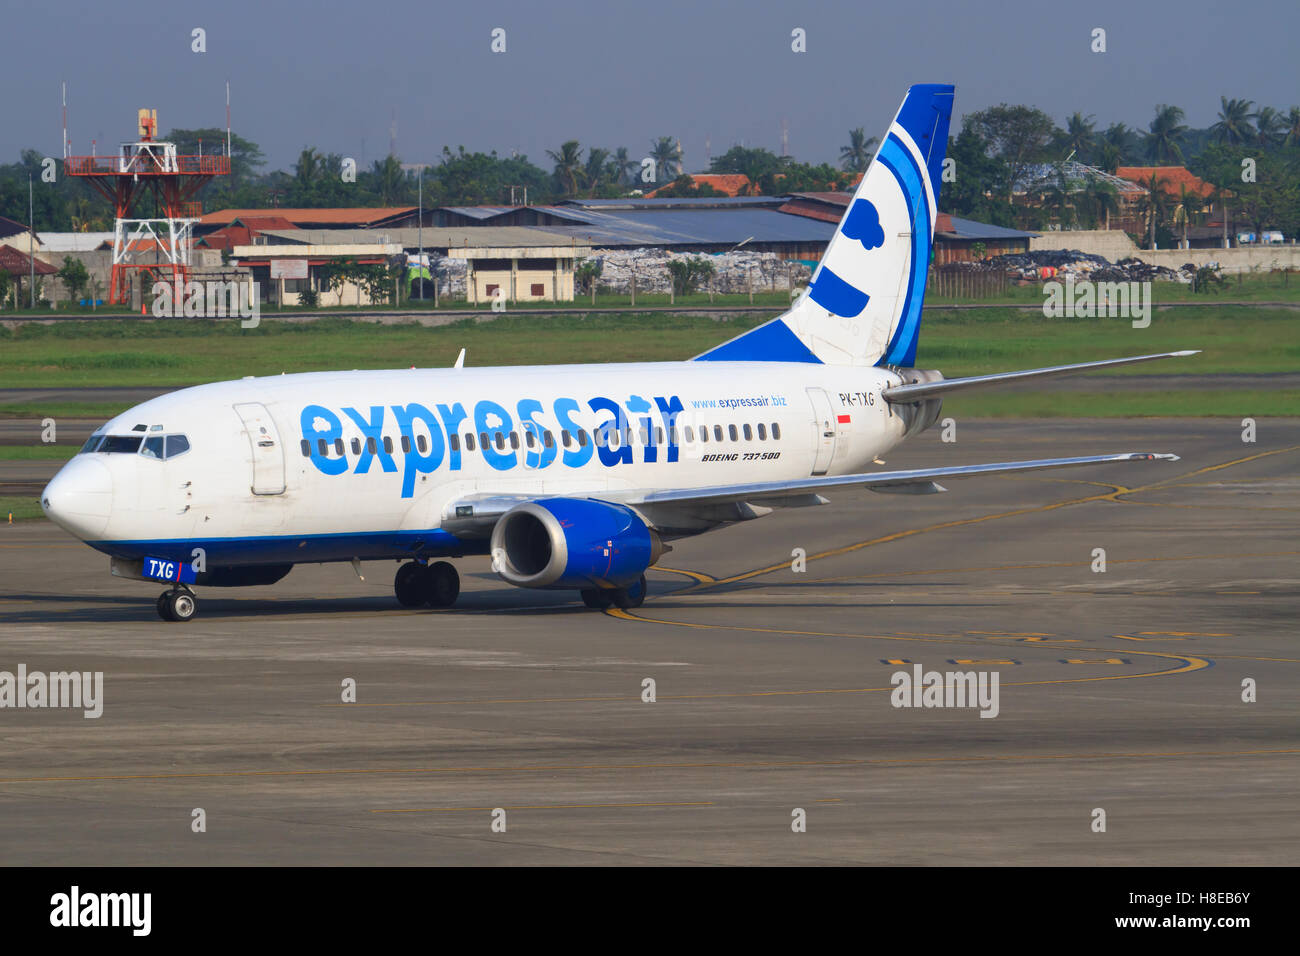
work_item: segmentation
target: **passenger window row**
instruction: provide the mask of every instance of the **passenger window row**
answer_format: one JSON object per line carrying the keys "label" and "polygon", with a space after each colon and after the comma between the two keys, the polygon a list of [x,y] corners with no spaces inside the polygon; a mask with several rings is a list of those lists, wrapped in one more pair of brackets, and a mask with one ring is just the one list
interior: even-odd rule
{"label": "passenger window row", "polygon": [[[559,442],[566,449],[594,444],[598,447],[617,447],[633,443],[634,429],[626,425],[622,431],[607,424],[590,432],[561,430]],[[462,447],[467,451],[494,448],[498,451],[518,450],[522,447],[519,432],[484,431],[479,433],[465,433],[463,437],[457,434],[450,435],[448,441],[451,451],[458,452]],[[712,426],[712,441],[716,443],[746,441],[780,440],[781,432],[779,423],[743,425]],[[668,430],[669,442],[680,445],[679,436],[688,444],[711,442],[709,426],[686,426],[681,432],[674,426]],[[527,449],[554,448],[557,442],[551,430],[524,430],[523,444]],[[317,453],[322,456],[333,454],[342,457],[345,453],[345,442],[341,437],[330,441],[320,437],[317,441]],[[421,455],[428,452],[428,439],[422,434],[415,437],[415,447]],[[665,441],[665,429],[658,425],[653,430],[654,445],[662,445]],[[372,455],[377,454],[379,444],[373,436],[364,441],[365,450]],[[651,431],[641,427],[635,432],[642,445],[650,444]],[[401,435],[399,440],[402,453],[410,453],[412,444],[410,435]],[[385,454],[393,454],[395,446],[392,436],[383,436],[382,443]],[[361,455],[363,446],[362,439],[353,437],[350,441],[352,455]],[[302,457],[310,457],[312,453],[310,441],[303,439],[300,444]]]}

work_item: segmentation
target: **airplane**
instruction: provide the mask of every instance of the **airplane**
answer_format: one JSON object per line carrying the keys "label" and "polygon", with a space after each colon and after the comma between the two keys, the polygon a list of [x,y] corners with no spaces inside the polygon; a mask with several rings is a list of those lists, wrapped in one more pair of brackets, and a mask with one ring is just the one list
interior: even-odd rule
{"label": "airplane", "polygon": [[395,559],[394,595],[402,607],[451,607],[460,592],[459,574],[447,558],[488,556],[498,577],[517,587],[571,590],[590,608],[637,608],[647,597],[646,571],[679,539],[761,517],[776,509],[827,505],[825,494],[845,487],[914,495],[945,491],[939,480],[1131,461],[1177,461],[1176,454],[1127,453],[899,470],[871,470],[884,453],[937,422],[944,396],[955,392],[1195,353],[1172,352],[953,379],[914,364],[955,87],[932,84],[911,86],[811,279],[787,312],[685,362],[482,368],[442,368],[284,374],[193,386],[141,403],[101,426],[45,487],[40,501],[48,518],[109,557],[112,575],[167,584],[156,606],[164,621],[186,622],[197,614],[195,588],[273,585],[299,563],[352,562]]}

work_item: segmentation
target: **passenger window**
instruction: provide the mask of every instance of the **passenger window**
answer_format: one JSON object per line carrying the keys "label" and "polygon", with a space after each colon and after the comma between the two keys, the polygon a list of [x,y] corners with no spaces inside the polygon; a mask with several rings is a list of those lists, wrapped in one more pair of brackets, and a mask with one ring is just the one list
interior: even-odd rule
{"label": "passenger window", "polygon": [[579,446],[585,448],[588,444],[588,434],[584,429],[583,431],[579,431],[577,435]]}
{"label": "passenger window", "polygon": [[732,424],[728,426],[728,431],[729,437],[732,442],[736,442],[738,439],[738,431],[736,425]]}
{"label": "passenger window", "polygon": [[334,440],[334,445],[336,453],[339,457],[344,457],[344,444],[342,439],[339,438]]}
{"label": "passenger window", "polygon": [[157,435],[146,438],[141,449],[140,454],[144,456],[160,460],[164,457],[164,440],[162,435]]}
{"label": "passenger window", "polygon": [[757,425],[757,433],[759,441],[766,441],[767,436],[766,427],[762,422]]}
{"label": "passenger window", "polygon": [[535,437],[533,431],[530,429],[525,431],[525,442],[528,448],[531,449],[535,447],[536,443]]}
{"label": "passenger window", "polygon": [[650,434],[648,429],[642,427],[639,433],[641,445],[648,445],[650,442]]}
{"label": "passenger window", "polygon": [[318,453],[323,456],[328,456],[328,448],[327,441],[323,438],[318,438]]}
{"label": "passenger window", "polygon": [[543,440],[545,448],[549,449],[554,447],[554,438],[553,434],[550,430],[546,430],[543,436]]}
{"label": "passenger window", "polygon": [[400,437],[400,442],[402,450],[404,454],[409,454],[411,449],[409,436],[403,433]]}
{"label": "passenger window", "polygon": [[655,432],[655,443],[661,446],[664,442],[664,432],[662,427],[656,425]]}
{"label": "passenger window", "polygon": [[392,454],[394,445],[391,436],[384,436],[383,439],[385,453]]}
{"label": "passenger window", "polygon": [[[571,436],[569,431],[566,429],[561,431],[561,441],[564,447],[567,448],[571,447]],[[580,443],[585,444],[585,442],[582,442],[580,436]]]}
{"label": "passenger window", "polygon": [[707,443],[709,440],[709,433],[708,426],[700,426],[698,437],[701,443]]}
{"label": "passenger window", "polygon": [[[460,448],[460,441],[458,433],[451,433],[448,437],[449,445],[452,452],[459,452]],[[421,442],[423,442],[423,438],[421,436]],[[421,450],[423,451],[423,446],[421,446]]]}
{"label": "passenger window", "polygon": [[427,445],[427,438],[422,434],[417,436],[416,441],[418,452],[422,454],[426,453]]}
{"label": "passenger window", "polygon": [[310,457],[310,445],[309,440],[303,439],[300,444],[302,455],[304,457]]}
{"label": "passenger window", "polygon": [[495,432],[495,446],[498,451],[504,450],[505,444],[505,434],[502,432]]}
{"label": "passenger window", "polygon": [[669,430],[669,444],[678,444],[678,435],[676,427],[672,426]]}
{"label": "passenger window", "polygon": [[361,444],[360,439],[354,437],[351,441],[352,454],[356,455],[360,455],[361,451]]}
{"label": "passenger window", "polygon": [[773,440],[778,440],[781,438],[780,427],[778,423],[773,423],[771,427],[772,429],[772,436]]}
{"label": "passenger window", "polygon": [[485,450],[491,447],[491,442],[488,433],[485,431],[478,434],[481,447]]}
{"label": "passenger window", "polygon": [[465,433],[465,446],[467,450],[472,452],[476,450],[475,436],[471,433]]}
{"label": "passenger window", "polygon": [[688,444],[695,442],[693,426],[685,426],[685,439]]}
{"label": "passenger window", "polygon": [[720,424],[713,427],[714,439],[717,443],[723,441],[723,430]]}
{"label": "passenger window", "polygon": [[743,432],[745,441],[752,441],[753,433],[751,426],[748,424],[743,425]]}
{"label": "passenger window", "polygon": [[371,455],[375,455],[377,452],[377,444],[374,437],[367,437],[367,450]]}
{"label": "passenger window", "polygon": [[608,442],[608,431],[604,428],[594,431],[594,441],[597,448],[605,447]]}

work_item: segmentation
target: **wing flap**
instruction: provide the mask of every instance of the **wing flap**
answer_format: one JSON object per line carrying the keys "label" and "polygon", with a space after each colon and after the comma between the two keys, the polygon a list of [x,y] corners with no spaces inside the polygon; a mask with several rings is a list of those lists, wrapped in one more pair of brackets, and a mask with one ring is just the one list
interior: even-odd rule
{"label": "wing flap", "polygon": [[[1120,462],[1147,461],[1178,461],[1178,455],[1163,453],[1125,453],[1121,454],[1033,460],[833,476],[812,477],[789,481],[744,483],[700,488],[616,493],[602,496],[631,505],[646,504],[691,503],[761,502],[765,499],[787,497],[796,492],[817,492],[838,487],[856,487],[894,492],[909,484],[934,485],[937,479],[1021,473],[1043,470]],[[919,493],[933,493],[933,489],[922,487]]]}

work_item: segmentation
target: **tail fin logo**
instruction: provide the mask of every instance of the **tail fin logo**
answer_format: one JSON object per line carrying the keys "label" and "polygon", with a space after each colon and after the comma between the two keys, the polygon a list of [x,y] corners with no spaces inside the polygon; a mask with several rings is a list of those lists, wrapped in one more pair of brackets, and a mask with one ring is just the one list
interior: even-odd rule
{"label": "tail fin logo", "polygon": [[877,209],[869,199],[857,198],[846,217],[841,231],[846,237],[859,241],[867,251],[883,245],[885,237]]}

